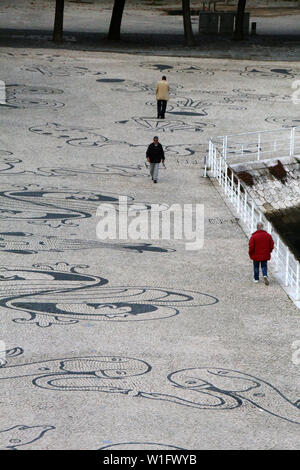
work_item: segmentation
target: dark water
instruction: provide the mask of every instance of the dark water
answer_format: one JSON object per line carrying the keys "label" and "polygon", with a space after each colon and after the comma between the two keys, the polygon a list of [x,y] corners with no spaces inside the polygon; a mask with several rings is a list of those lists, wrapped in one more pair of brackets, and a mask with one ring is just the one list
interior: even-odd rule
{"label": "dark water", "polygon": [[293,208],[288,209],[284,210],[280,210],[276,212],[268,213],[266,215],[267,218],[272,224],[284,243],[289,247],[291,251],[294,255],[297,260],[300,261],[300,204]]}

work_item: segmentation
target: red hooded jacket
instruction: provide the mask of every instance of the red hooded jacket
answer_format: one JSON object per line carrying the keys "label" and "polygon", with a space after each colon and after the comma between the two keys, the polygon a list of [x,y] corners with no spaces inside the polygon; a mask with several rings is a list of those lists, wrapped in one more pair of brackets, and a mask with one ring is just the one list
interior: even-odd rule
{"label": "red hooded jacket", "polygon": [[257,261],[266,261],[270,260],[272,251],[274,247],[274,242],[272,236],[264,230],[258,230],[253,233],[250,239],[249,244],[249,255],[252,260]]}

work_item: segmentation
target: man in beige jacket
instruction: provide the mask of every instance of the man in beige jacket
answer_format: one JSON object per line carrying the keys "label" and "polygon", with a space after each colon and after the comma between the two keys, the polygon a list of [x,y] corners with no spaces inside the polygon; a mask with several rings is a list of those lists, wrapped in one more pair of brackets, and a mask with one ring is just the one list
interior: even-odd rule
{"label": "man in beige jacket", "polygon": [[165,114],[168,98],[169,100],[169,85],[166,79],[166,76],[163,76],[161,80],[157,83],[156,91],[157,109],[157,118],[159,119],[163,119],[165,118]]}

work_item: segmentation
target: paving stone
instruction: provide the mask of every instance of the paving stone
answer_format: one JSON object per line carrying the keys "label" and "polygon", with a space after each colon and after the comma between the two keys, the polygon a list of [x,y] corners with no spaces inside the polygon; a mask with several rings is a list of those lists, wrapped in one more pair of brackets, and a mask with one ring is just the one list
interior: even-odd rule
{"label": "paving stone", "polygon": [[[299,312],[270,272],[270,286],[252,283],[252,263],[248,256],[248,241],[215,182],[203,177],[203,170],[193,162],[198,160],[202,166],[209,138],[234,132],[274,129],[282,125],[267,119],[293,115],[290,102],[263,101],[288,95],[294,78],[300,74],[298,62],[280,62],[280,69],[293,69],[290,77],[276,72],[277,62],[219,60],[154,56],[144,53],[133,55],[54,48],[23,47],[1,47],[2,78],[11,89],[9,107],[0,107],[2,128],[0,154],[1,201],[0,270],[2,336],[7,352],[1,359],[0,373],[2,410],[0,418],[1,448],[40,449],[99,449],[106,446],[128,448],[132,442],[142,449],[149,441],[156,448],[175,446],[186,449],[296,449],[299,443],[299,409],[295,404],[299,396],[299,366],[293,359],[295,341],[299,341]],[[151,204],[205,204],[205,240],[203,250],[187,251],[184,240],[101,240],[96,237],[97,207],[103,202],[116,208],[119,195],[127,196],[129,205],[142,202],[146,212]],[[166,169],[160,168],[158,184],[153,184],[144,165],[146,148],[156,133],[166,151]],[[165,120],[156,120],[155,84],[166,72],[172,91]],[[280,195],[278,190],[274,207],[279,207]],[[199,100],[196,112],[191,100]]]}

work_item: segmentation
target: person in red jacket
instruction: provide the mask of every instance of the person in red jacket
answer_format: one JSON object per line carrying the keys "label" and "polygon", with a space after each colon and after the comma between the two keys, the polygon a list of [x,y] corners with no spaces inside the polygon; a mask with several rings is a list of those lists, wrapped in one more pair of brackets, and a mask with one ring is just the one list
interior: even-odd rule
{"label": "person in red jacket", "polygon": [[264,279],[265,284],[269,286],[269,282],[267,274],[267,262],[271,257],[271,253],[274,247],[274,242],[272,236],[263,229],[263,223],[259,222],[257,225],[257,231],[253,233],[249,241],[249,257],[253,260],[254,274],[254,282],[259,282],[259,267],[260,263]]}

